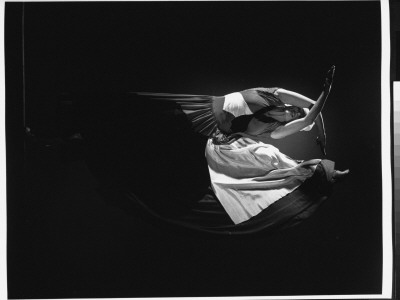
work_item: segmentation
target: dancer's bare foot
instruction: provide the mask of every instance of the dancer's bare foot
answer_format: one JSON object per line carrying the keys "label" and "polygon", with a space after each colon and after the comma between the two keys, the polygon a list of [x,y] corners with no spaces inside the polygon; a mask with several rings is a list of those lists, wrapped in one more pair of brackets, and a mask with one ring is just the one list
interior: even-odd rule
{"label": "dancer's bare foot", "polygon": [[335,170],[333,175],[332,177],[332,181],[335,182],[342,180],[349,174],[349,169],[343,171]]}

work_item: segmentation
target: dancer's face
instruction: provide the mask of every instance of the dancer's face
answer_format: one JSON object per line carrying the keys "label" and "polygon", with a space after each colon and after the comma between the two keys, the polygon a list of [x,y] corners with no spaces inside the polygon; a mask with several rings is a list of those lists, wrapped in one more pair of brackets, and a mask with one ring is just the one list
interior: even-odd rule
{"label": "dancer's face", "polygon": [[296,119],[300,118],[301,114],[300,110],[296,108],[297,109],[292,108],[294,109],[285,108],[287,109],[278,108],[276,108],[268,112],[268,115],[278,121],[284,123],[292,121]]}

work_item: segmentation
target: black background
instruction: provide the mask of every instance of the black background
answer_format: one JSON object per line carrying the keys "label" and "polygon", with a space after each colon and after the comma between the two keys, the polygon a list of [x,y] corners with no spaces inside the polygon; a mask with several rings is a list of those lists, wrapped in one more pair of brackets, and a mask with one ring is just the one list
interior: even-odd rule
{"label": "black background", "polygon": [[[349,294],[366,294],[381,293],[381,258],[380,61],[380,2],[165,2],[133,2],[124,3],[6,3],[6,53],[8,224],[8,281],[10,298],[187,296]],[[52,152],[42,151],[31,152],[22,141],[23,123],[44,136],[52,136],[90,126],[108,126],[100,121],[117,119],[120,103],[116,94],[132,91],[144,91],[220,95],[257,86],[280,86],[315,99],[320,93],[325,73],[333,63],[337,68],[333,89],[324,110],[328,138],[327,157],[337,162],[338,169],[350,168],[351,174],[347,181],[338,185],[328,204],[311,220],[294,229],[267,235],[243,238],[224,238],[184,232],[135,218],[116,207],[107,205],[96,189],[99,184],[84,161],[59,161]],[[300,134],[276,143],[281,151],[297,159],[321,157],[313,132]],[[84,109],[78,113],[63,112],[62,105],[70,101]],[[141,113],[144,107],[134,104],[132,114]],[[22,10],[24,17],[24,39],[22,39]],[[157,147],[155,142],[146,142],[146,147]],[[24,54],[24,73],[20,68]],[[164,133],[152,132],[155,137]],[[109,157],[102,157],[105,165]]]}

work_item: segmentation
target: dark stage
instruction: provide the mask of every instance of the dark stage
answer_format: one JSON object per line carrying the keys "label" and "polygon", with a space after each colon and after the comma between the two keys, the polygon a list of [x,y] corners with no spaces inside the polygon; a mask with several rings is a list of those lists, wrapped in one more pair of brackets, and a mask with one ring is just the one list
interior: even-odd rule
{"label": "dark stage", "polygon": [[[145,297],[378,294],[381,290],[382,256],[380,73],[381,61],[380,2],[219,2],[5,3],[5,39],[7,152],[8,278],[9,298],[36,298]],[[314,217],[296,227],[272,233],[240,237],[225,237],[197,233],[156,222],[109,190],[122,182],[146,191],[167,206],[172,197],[181,197],[209,184],[206,161],[204,155],[205,139],[192,138],[183,128],[180,136],[173,136],[154,116],[163,108],[131,99],[129,92],[142,91],[213,95],[222,95],[258,86],[286,88],[316,99],[321,91],[326,72],[333,63],[337,67],[331,94],[323,111],[327,135],[327,157],[336,162],[338,169],[349,168],[351,172],[346,181],[336,185],[332,196]],[[282,152],[296,159],[321,158],[314,130],[274,143]],[[163,146],[170,139],[186,155],[175,156],[173,150]],[[25,126],[31,127],[33,134],[45,143],[23,134]],[[78,131],[85,141],[67,139]]]}

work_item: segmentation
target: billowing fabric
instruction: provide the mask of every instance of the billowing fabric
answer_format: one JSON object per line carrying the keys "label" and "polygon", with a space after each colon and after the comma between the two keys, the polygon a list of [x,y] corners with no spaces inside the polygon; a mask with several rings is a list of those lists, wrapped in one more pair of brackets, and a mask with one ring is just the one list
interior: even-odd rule
{"label": "billowing fabric", "polygon": [[245,100],[240,92],[237,92],[226,95],[225,94],[225,99],[223,107],[223,110],[237,117],[244,115],[252,115],[253,113],[250,109]]}
{"label": "billowing fabric", "polygon": [[211,189],[208,189],[204,196],[200,199],[185,212],[178,216],[172,216],[149,206],[144,199],[140,198],[131,190],[124,191],[123,194],[131,203],[135,205],[134,211],[140,208],[147,212],[150,217],[172,225],[198,232],[234,236],[238,235],[261,234],[273,232],[295,226],[303,222],[311,217],[317,212],[319,207],[327,200],[332,192],[333,183],[331,179],[334,172],[334,162],[327,160],[322,160],[317,166],[313,176],[307,180],[295,190],[272,204],[255,216],[239,224],[233,224],[233,223]]}
{"label": "billowing fabric", "polygon": [[240,138],[232,143],[223,145],[215,145],[211,139],[208,140],[206,148],[206,156],[209,168],[212,187],[216,196],[234,223],[238,224],[247,220],[255,216],[272,204],[298,188],[305,180],[313,175],[316,166],[320,162],[320,158],[300,163],[290,158],[282,153],[274,146],[247,138]]}
{"label": "billowing fabric", "polygon": [[217,123],[213,111],[212,104],[214,96],[202,95],[172,94],[168,93],[156,93],[138,92],[134,94],[148,97],[154,100],[172,101],[180,105],[183,111],[191,122],[193,126],[194,131],[207,136],[211,136],[215,131],[217,127]]}
{"label": "billowing fabric", "polygon": [[[154,100],[165,101],[171,101],[178,104],[191,122],[193,126],[194,131],[206,136],[210,137],[214,135],[218,128],[222,133],[227,134],[233,133],[232,129],[232,121],[236,118],[243,116],[249,116],[264,108],[267,108],[272,106],[281,107],[285,105],[274,94],[278,88],[254,88],[220,97],[204,95],[194,95],[182,94],[160,93],[138,92],[132,93],[137,95],[147,97]],[[266,128],[263,133],[267,133],[277,128],[281,123],[273,120]]]}
{"label": "billowing fabric", "polygon": [[[313,175],[297,188],[269,206],[253,217],[239,224],[234,224],[209,185],[209,170],[203,153],[207,140],[203,136],[193,133],[185,114],[173,104],[174,110],[166,104],[166,111],[159,111],[163,105],[157,106],[154,102],[154,109],[139,109],[134,105],[136,115],[133,118],[129,110],[124,110],[124,117],[119,119],[117,123],[108,123],[106,127],[97,126],[86,132],[85,137],[88,146],[87,165],[96,177],[107,202],[122,208],[127,213],[140,218],[147,218],[163,227],[169,224],[179,230],[188,229],[193,233],[197,232],[222,235],[242,235],[271,233],[300,223],[314,215],[326,200],[331,192],[332,183],[330,179],[334,170],[334,163],[324,160],[318,165]],[[149,148],[145,145],[155,145]]]}

